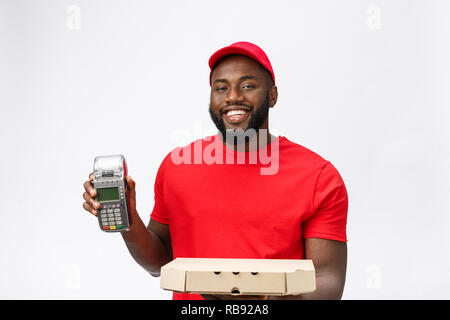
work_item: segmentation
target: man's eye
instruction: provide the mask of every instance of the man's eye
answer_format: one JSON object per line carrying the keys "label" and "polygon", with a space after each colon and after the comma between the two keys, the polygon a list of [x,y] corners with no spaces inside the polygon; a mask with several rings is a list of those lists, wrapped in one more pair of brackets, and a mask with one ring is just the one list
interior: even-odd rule
{"label": "man's eye", "polygon": [[251,89],[257,87],[255,85],[251,84],[247,84],[243,85],[243,88],[250,88]]}
{"label": "man's eye", "polygon": [[226,89],[226,87],[220,87],[216,88],[216,91],[225,91]]}

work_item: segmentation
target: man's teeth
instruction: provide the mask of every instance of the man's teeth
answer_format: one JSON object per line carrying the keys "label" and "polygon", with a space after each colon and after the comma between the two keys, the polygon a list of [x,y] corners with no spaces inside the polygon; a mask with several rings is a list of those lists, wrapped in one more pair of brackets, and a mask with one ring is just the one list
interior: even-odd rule
{"label": "man's teeth", "polygon": [[227,112],[226,115],[229,116],[238,115],[245,114],[246,111],[244,110],[231,110]]}

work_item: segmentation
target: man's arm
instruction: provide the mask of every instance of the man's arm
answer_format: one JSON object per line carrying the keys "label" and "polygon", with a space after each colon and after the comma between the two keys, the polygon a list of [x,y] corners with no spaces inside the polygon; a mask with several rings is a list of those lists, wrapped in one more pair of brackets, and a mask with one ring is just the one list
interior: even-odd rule
{"label": "man's arm", "polygon": [[347,258],[347,246],[346,242],[342,242],[331,240],[316,238],[305,238],[305,259],[311,259],[314,264],[316,275],[316,291],[299,295],[277,296],[254,296],[208,295],[203,295],[204,299],[211,300],[223,299],[230,300],[266,299],[271,300],[310,300],[314,299],[321,300],[336,300],[342,297],[345,282]]}
{"label": "man's arm", "polygon": [[151,219],[147,228],[144,224],[138,217],[138,221],[133,221],[133,225],[130,231],[121,233],[127,247],[130,253],[137,263],[150,273],[153,276],[158,277],[160,274],[161,267],[172,260],[172,251],[170,241],[169,229],[167,225],[159,223]]}
{"label": "man's arm", "polygon": [[147,227],[143,223],[138,214],[136,208],[136,200],[135,183],[131,178],[126,176],[129,190],[130,209],[133,223],[129,231],[121,233],[123,238],[130,253],[137,263],[154,276],[159,276],[161,267],[172,260],[172,249],[169,229],[168,225],[157,222],[151,219]]}
{"label": "man's arm", "polygon": [[[135,183],[128,175],[126,178],[128,186],[129,198],[129,207],[132,223],[130,230],[125,232],[120,232],[130,253],[137,263],[139,264],[153,276],[159,276],[161,267],[172,260],[172,250],[169,229],[168,225],[163,224],[150,220],[149,224],[146,228],[136,209],[136,198]],[[93,198],[98,194],[96,190],[93,186],[93,172],[89,176],[89,180],[84,183],[85,192],[83,194],[84,201],[83,208],[94,216],[97,216],[100,203]]]}
{"label": "man's arm", "polygon": [[314,264],[316,275],[316,291],[295,296],[272,296],[268,299],[285,300],[305,300],[315,299],[328,300],[341,299],[343,292],[346,276],[347,254],[347,243],[338,241],[316,238],[305,238],[305,259],[311,259]]}

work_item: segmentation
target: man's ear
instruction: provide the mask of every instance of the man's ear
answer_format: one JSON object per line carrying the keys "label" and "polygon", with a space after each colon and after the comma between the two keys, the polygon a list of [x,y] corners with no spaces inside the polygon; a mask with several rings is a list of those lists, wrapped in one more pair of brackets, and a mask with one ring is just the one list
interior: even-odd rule
{"label": "man's ear", "polygon": [[278,95],[278,91],[276,86],[272,86],[272,87],[269,91],[269,107],[272,108],[274,107],[277,101]]}

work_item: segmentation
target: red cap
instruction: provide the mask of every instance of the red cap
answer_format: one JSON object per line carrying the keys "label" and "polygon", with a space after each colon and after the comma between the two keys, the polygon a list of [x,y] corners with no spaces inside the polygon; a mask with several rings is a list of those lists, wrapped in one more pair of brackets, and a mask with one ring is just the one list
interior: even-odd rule
{"label": "red cap", "polygon": [[229,55],[235,54],[239,54],[247,56],[253,59],[262,65],[266,69],[270,72],[275,85],[275,79],[273,71],[272,66],[266,54],[261,48],[256,45],[249,42],[237,42],[225,47],[220,49],[215,52],[210,58],[208,63],[211,70],[209,80],[211,86],[211,77],[213,68],[218,61],[222,58]]}

